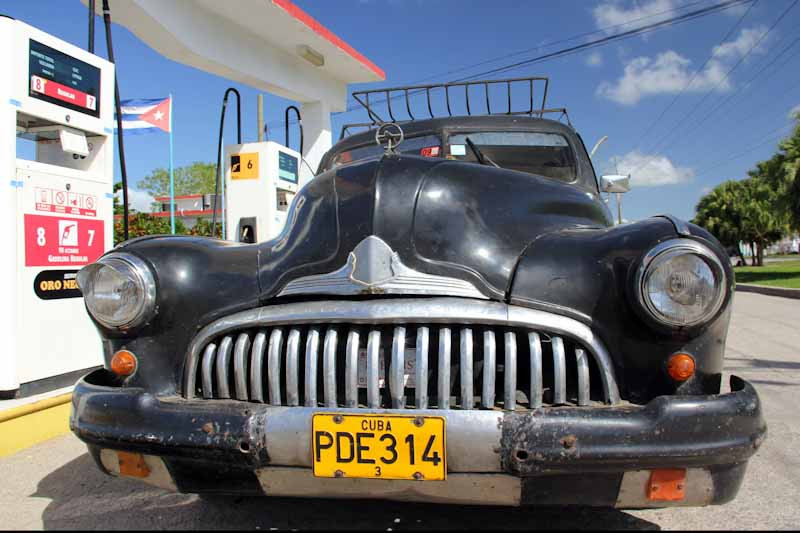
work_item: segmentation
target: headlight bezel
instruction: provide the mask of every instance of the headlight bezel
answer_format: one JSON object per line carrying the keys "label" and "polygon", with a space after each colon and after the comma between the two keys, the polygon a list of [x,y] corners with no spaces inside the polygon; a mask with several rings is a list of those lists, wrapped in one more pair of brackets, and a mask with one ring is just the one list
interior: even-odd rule
{"label": "headlight bezel", "polygon": [[[649,321],[663,328],[676,329],[694,329],[702,327],[711,322],[717,317],[729,294],[728,276],[718,256],[707,246],[695,240],[684,238],[678,238],[661,242],[652,248],[644,255],[636,272],[634,283],[634,288],[636,304]],[[659,311],[652,302],[647,293],[647,282],[651,273],[664,262],[686,254],[697,256],[708,266],[714,277],[715,298],[712,304],[703,315],[690,322],[683,322],[672,320]]]}
{"label": "headlight bezel", "polygon": [[135,277],[135,281],[140,288],[141,292],[135,315],[124,320],[116,321],[100,315],[93,307],[90,299],[84,293],[84,301],[88,311],[95,320],[108,329],[123,331],[132,329],[149,321],[155,313],[157,288],[154,274],[148,264],[138,256],[125,252],[112,252],[102,257],[92,264],[85,267],[78,272],[77,280],[82,293],[88,284],[94,282],[99,271],[103,268],[111,268],[120,271],[115,267],[122,263]]}

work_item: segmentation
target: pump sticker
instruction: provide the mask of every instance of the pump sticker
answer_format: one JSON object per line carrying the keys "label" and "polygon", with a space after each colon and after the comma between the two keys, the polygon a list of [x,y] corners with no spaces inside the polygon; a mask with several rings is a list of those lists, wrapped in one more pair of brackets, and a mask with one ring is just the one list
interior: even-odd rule
{"label": "pump sticker", "polygon": [[25,266],[81,266],[93,262],[102,255],[105,241],[104,230],[104,224],[103,220],[80,219],[52,216],[24,214],[25,236]]}
{"label": "pump sticker", "polygon": [[93,195],[83,194],[53,189],[43,188],[35,188],[35,210],[40,211],[76,215],[97,217],[97,197]]}
{"label": "pump sticker", "polygon": [[34,292],[40,299],[47,300],[81,297],[82,294],[77,284],[77,270],[45,270],[38,273],[34,281]]}
{"label": "pump sticker", "polygon": [[257,153],[242,153],[231,155],[230,170],[231,179],[257,179],[259,176],[259,154]]}

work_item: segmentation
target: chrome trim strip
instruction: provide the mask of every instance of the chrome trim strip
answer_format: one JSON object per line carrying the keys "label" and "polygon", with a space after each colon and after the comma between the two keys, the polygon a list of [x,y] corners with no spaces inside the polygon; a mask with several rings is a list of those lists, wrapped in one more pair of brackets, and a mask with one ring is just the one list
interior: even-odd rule
{"label": "chrome trim strip", "polygon": [[530,363],[530,372],[531,376],[529,402],[530,408],[538,408],[542,406],[543,402],[542,354],[541,340],[539,334],[535,332],[529,332],[529,339]]}
{"label": "chrome trim strip", "polygon": [[276,328],[270,334],[268,354],[268,377],[270,404],[274,406],[281,405],[280,371],[281,365],[281,356],[283,337],[283,330]]}
{"label": "chrome trim strip", "polygon": [[418,409],[426,409],[428,406],[428,369],[429,347],[429,327],[422,326],[417,329],[415,372],[416,372],[415,397],[415,407]]}
{"label": "chrome trim strip", "polygon": [[381,334],[379,330],[374,329],[369,332],[367,350],[367,386],[368,408],[376,408],[380,407],[379,370],[379,364],[380,338]]}
{"label": "chrome trim strip", "polygon": [[355,330],[350,330],[348,334],[346,349],[345,374],[345,390],[346,394],[345,407],[354,408],[358,406],[358,377],[357,372],[358,368],[359,332]]}
{"label": "chrome trim strip", "polygon": [[554,405],[566,404],[566,361],[564,345],[562,337],[552,337],[551,342],[553,356],[554,378],[554,382],[553,401]]}
{"label": "chrome trim strip", "polygon": [[472,329],[468,327],[463,327],[460,333],[460,375],[461,409],[469,410],[474,407],[473,374],[473,340]]}
{"label": "chrome trim strip", "polygon": [[484,299],[489,299],[469,282],[455,278],[428,274],[407,267],[387,243],[375,235],[371,235],[362,240],[349,254],[344,266],[329,273],[306,276],[291,281],[279,292],[278,297],[302,294],[358,295],[363,294],[397,294],[444,295]]}
{"label": "chrome trim strip", "polygon": [[206,399],[214,399],[213,390],[213,381],[212,376],[214,365],[217,346],[213,343],[210,343],[205,350],[202,361],[202,375],[203,397]]}
{"label": "chrome trim strip", "polygon": [[247,367],[248,365],[247,360],[250,349],[250,336],[246,333],[241,333],[237,338],[234,350],[234,378],[236,399],[246,401],[248,400],[248,393],[247,386],[248,376]]}
{"label": "chrome trim strip", "polygon": [[218,396],[221,400],[230,398],[228,371],[232,347],[232,338],[229,336],[225,336],[220,343],[216,360],[216,367],[217,383],[219,391]]}
{"label": "chrome trim strip", "polygon": [[405,340],[406,332],[405,327],[397,326],[394,330],[392,345],[392,354],[391,358],[389,386],[392,405],[392,409],[401,409],[405,407],[404,383],[405,358],[404,360],[405,348]]}
{"label": "chrome trim strip", "polygon": [[264,403],[263,386],[263,362],[266,345],[266,331],[259,331],[256,335],[253,341],[251,355],[250,382],[250,395],[253,401]]}
{"label": "chrome trim strip", "polygon": [[313,327],[308,330],[306,343],[305,362],[305,405],[308,407],[318,407],[317,396],[317,384],[318,374],[317,370],[318,362],[319,340],[319,328]]}
{"label": "chrome trim strip", "polygon": [[337,402],[336,365],[336,356],[338,337],[337,331],[333,328],[329,328],[326,333],[323,347],[324,405],[327,407],[337,407]]}
{"label": "chrome trim strip", "polygon": [[488,330],[484,332],[484,343],[482,373],[481,407],[485,409],[493,409],[495,401],[495,383],[496,361],[496,340],[494,331]]}
{"label": "chrome trim strip", "polygon": [[298,357],[300,338],[300,331],[296,328],[292,328],[289,333],[287,344],[286,378],[287,398],[287,405],[292,406],[299,406],[298,376]]}
{"label": "chrome trim strip", "polygon": [[504,409],[513,411],[516,407],[517,365],[517,347],[516,336],[514,332],[508,331],[504,334],[505,340],[504,377]]}
{"label": "chrome trim strip", "polygon": [[575,339],[587,349],[598,363],[602,380],[606,401],[613,404],[619,403],[620,399],[611,358],[601,340],[588,326],[572,318],[543,311],[497,302],[443,297],[426,299],[397,298],[360,301],[326,301],[304,302],[266,306],[236,313],[213,322],[202,329],[190,343],[185,360],[184,375],[184,395],[191,400],[194,396],[196,374],[201,352],[209,341],[227,333],[241,328],[268,327],[274,325],[313,324],[383,324],[387,323],[418,324],[465,324],[515,326],[547,331]]}
{"label": "chrome trim strip", "polygon": [[578,406],[584,406],[589,405],[590,399],[590,377],[588,360],[584,350],[580,349],[576,349],[575,352],[577,366],[578,388]]}
{"label": "chrome trim strip", "polygon": [[439,409],[450,409],[450,392],[451,388],[450,379],[451,343],[451,330],[447,327],[442,327],[439,331],[439,350],[438,371],[437,394],[437,401]]}

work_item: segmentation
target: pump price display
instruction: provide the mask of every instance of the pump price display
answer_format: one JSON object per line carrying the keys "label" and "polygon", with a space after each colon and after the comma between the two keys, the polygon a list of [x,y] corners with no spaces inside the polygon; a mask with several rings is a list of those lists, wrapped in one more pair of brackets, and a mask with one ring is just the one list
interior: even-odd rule
{"label": "pump price display", "polygon": [[94,116],[99,117],[98,102],[100,87],[100,69],[36,41],[30,40],[29,72],[30,78],[29,96]]}
{"label": "pump price display", "polygon": [[104,230],[104,224],[102,220],[81,219],[53,216],[24,214],[25,244],[25,266],[79,266],[92,263],[102,255],[105,241]]}

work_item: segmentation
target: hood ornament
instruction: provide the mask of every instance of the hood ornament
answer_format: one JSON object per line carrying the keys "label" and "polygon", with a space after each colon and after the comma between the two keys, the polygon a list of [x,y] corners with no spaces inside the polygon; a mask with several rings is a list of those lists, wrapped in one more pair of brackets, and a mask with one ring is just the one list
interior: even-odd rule
{"label": "hood ornament", "polygon": [[385,153],[395,153],[395,148],[403,142],[404,138],[404,134],[402,128],[397,124],[393,122],[386,123],[382,123],[377,130],[375,137],[377,144],[385,147]]}
{"label": "hood ornament", "polygon": [[345,295],[381,294],[430,295],[444,295],[488,299],[471,283],[455,278],[426,274],[410,268],[403,264],[398,254],[384,241],[375,235],[371,235],[360,242],[350,253],[344,266],[330,273],[307,276],[293,280],[280,291],[278,297],[302,294],[322,294]]}

